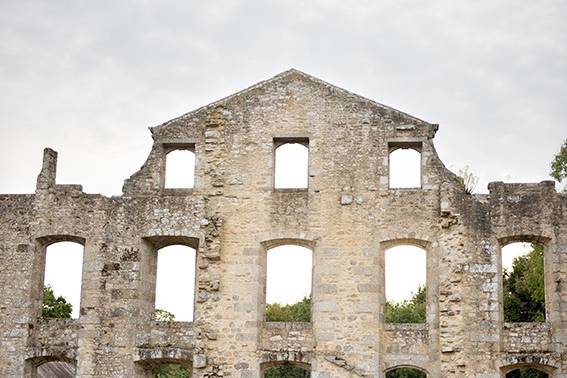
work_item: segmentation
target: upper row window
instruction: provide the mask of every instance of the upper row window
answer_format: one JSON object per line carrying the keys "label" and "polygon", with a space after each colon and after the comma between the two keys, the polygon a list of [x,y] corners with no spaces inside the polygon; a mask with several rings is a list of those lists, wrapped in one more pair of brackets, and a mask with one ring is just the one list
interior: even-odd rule
{"label": "upper row window", "polygon": [[[273,184],[275,189],[307,189],[309,173],[309,140],[304,138],[298,139],[274,139],[274,180]],[[403,144],[390,144],[388,165],[389,173],[389,188],[393,189],[404,188],[421,188],[422,184],[421,165],[422,167],[421,145]],[[190,189],[194,187],[195,175],[195,153],[190,149],[175,149],[167,153],[165,167],[165,178],[164,187],[168,189]]]}
{"label": "upper row window", "polygon": [[389,145],[389,159],[388,163],[389,177],[389,188],[392,189],[417,188],[421,188],[422,184],[421,166],[422,162],[420,145],[408,144],[399,144],[393,143]]}
{"label": "upper row window", "polygon": [[194,188],[195,172],[195,153],[188,149],[176,149],[166,154],[165,181],[165,188],[171,189],[188,188]]}
{"label": "upper row window", "polygon": [[279,189],[304,189],[308,188],[308,165],[309,155],[308,140],[280,141],[274,140],[275,149],[274,188]]}

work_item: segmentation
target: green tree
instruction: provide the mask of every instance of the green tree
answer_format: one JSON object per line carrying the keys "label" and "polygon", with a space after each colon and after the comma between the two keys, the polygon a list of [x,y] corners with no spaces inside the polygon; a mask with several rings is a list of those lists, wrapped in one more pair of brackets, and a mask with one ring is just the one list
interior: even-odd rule
{"label": "green tree", "polygon": [[155,309],[154,315],[154,319],[157,321],[174,321],[176,316],[172,313],[166,310],[160,309]]}
{"label": "green tree", "polygon": [[419,370],[412,368],[400,368],[393,370],[386,373],[386,378],[426,378],[426,374]]}
{"label": "green tree", "polygon": [[295,366],[291,365],[283,365],[281,366],[277,366],[266,369],[264,373],[264,378],[310,378],[310,372],[300,367]]}
{"label": "green tree", "polygon": [[426,320],[426,296],[427,291],[425,286],[420,286],[417,291],[412,297],[411,299],[398,303],[386,302],[385,311],[385,321],[388,323],[424,323]]}
{"label": "green tree", "polygon": [[282,305],[278,303],[268,304],[266,307],[266,321],[273,322],[311,322],[311,297],[305,297],[299,302],[289,305]]}
{"label": "green tree", "polygon": [[177,364],[164,364],[157,367],[152,370],[152,378],[190,378],[192,374],[190,369],[189,369]]}
{"label": "green tree", "polygon": [[535,369],[529,368],[520,368],[522,369],[517,369],[507,374],[506,373],[506,378],[548,378],[548,374],[545,373]]}
{"label": "green tree", "polygon": [[532,250],[527,254],[514,259],[511,271],[504,271],[503,286],[504,310],[504,319],[508,322],[540,322],[545,321],[545,299],[544,276],[544,249],[542,245],[532,244]]}
{"label": "green tree", "polygon": [[560,150],[554,157],[551,164],[551,171],[550,175],[558,181],[560,182],[567,177],[567,139],[566,139],[560,149]]}
{"label": "green tree", "polygon": [[72,311],[72,305],[66,301],[66,300],[63,296],[55,297],[52,287],[48,285],[43,287],[43,294],[42,317],[45,318],[53,318],[70,319]]}

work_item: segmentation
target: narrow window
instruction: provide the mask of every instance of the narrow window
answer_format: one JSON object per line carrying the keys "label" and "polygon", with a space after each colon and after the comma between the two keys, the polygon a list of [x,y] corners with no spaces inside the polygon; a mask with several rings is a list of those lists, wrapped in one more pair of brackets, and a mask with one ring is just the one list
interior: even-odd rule
{"label": "narrow window", "polygon": [[505,322],[545,322],[545,294],[544,271],[544,246],[539,244],[519,242],[506,245],[502,249],[502,264],[503,308]]}
{"label": "narrow window", "polygon": [[77,243],[64,241],[52,244],[46,248],[42,314],[43,318],[71,318],[75,319],[79,317],[80,309],[83,257],[83,246]]}
{"label": "narrow window", "polygon": [[311,296],[312,274],[312,251],[307,248],[295,245],[284,245],[267,250],[266,309],[266,321],[284,321],[311,322]]}
{"label": "narrow window", "polygon": [[309,365],[301,363],[285,362],[276,362],[262,367],[263,375],[262,373],[263,378],[281,378],[285,377],[294,378],[307,378],[311,377]]}
{"label": "narrow window", "polygon": [[417,150],[411,147],[391,147],[389,157],[389,186],[391,189],[406,188],[421,188],[421,153]]}
{"label": "narrow window", "polygon": [[174,189],[188,189],[193,188],[194,184],[195,164],[195,156],[194,152],[188,149],[179,149],[168,152],[166,156],[165,179],[165,188]]}
{"label": "narrow window", "polygon": [[548,378],[549,376],[548,374],[542,371],[533,368],[525,367],[527,368],[522,368],[516,369],[506,374],[506,378]]}
{"label": "narrow window", "polygon": [[424,372],[415,368],[405,367],[401,367],[403,368],[397,368],[393,370],[388,371],[386,374],[386,378],[426,378],[427,376]]}
{"label": "narrow window", "polygon": [[164,363],[152,369],[152,378],[189,378],[193,375],[191,369],[176,363]]}
{"label": "narrow window", "polygon": [[279,143],[276,140],[275,159],[275,170],[274,187],[278,189],[303,189],[308,187],[308,158],[309,152],[307,139],[304,141]]}
{"label": "narrow window", "polygon": [[193,321],[193,316],[195,283],[196,261],[196,253],[195,249],[182,245],[172,245],[158,249],[157,256],[156,291],[155,292],[155,316],[156,320],[167,321]]}
{"label": "narrow window", "polygon": [[412,245],[401,245],[390,248],[385,251],[385,297],[386,301],[385,310],[385,323],[425,323],[426,319],[427,292],[426,287],[426,250]]}

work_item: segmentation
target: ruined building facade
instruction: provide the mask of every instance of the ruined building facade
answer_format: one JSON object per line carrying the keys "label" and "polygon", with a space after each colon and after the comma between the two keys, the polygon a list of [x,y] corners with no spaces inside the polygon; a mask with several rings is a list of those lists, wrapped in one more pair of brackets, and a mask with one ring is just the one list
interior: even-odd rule
{"label": "ruined building facade", "polygon": [[[194,377],[259,378],[264,367],[287,361],[310,368],[312,377],[384,377],[386,371],[398,366],[415,366],[433,377],[499,378],[516,366],[534,366],[554,377],[567,378],[567,197],[555,191],[553,181],[530,184],[490,183],[488,195],[468,195],[461,180],[439,160],[433,144],[437,126],[359,96],[292,69],[238,93],[151,129],[153,146],[142,168],[125,181],[121,197],[85,194],[79,185],[56,185],[56,152],[46,149],[34,195],[0,195],[0,377],[33,377],[37,366],[46,361],[67,361],[75,365],[79,377],[148,377],[153,366],[167,360],[193,367]],[[307,323],[265,323],[266,250],[282,244],[297,244],[313,250],[312,321]],[[502,313],[501,246],[517,240],[537,242],[545,245],[546,321],[541,323],[504,323]],[[384,250],[399,244],[414,244],[427,250],[427,322],[421,325],[384,323]],[[154,322],[156,249],[173,244],[189,245],[197,250],[194,322]],[[80,318],[75,320],[48,320],[40,318],[46,246],[59,241],[74,241],[84,245]],[[299,141],[309,147],[308,189],[302,190],[276,190],[273,186],[275,145],[288,141]],[[421,188],[389,189],[388,153],[397,148],[412,148],[421,152]],[[191,149],[196,155],[194,188],[184,190],[164,189],[165,155],[175,149]]]}

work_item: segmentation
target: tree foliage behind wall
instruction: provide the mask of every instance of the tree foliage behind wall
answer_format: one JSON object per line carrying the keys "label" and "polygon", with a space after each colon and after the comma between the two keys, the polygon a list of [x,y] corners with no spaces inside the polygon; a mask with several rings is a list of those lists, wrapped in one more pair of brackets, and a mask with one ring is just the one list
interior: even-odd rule
{"label": "tree foliage behind wall", "polygon": [[164,364],[157,367],[152,370],[152,378],[191,378],[191,370],[180,365],[176,364]]}
{"label": "tree foliage behind wall", "polygon": [[60,296],[56,297],[50,285],[44,286],[43,291],[42,318],[51,318],[70,319],[72,312],[72,305],[66,301],[64,297]]}
{"label": "tree foliage behind wall", "polygon": [[[559,152],[555,155],[552,161],[551,166],[551,171],[550,175],[555,179],[560,182],[567,178],[567,140],[565,140],[562,145]],[[566,186],[564,190],[567,190],[567,186]]]}
{"label": "tree foliage behind wall", "polygon": [[425,286],[420,286],[417,291],[412,297],[411,299],[398,303],[386,302],[385,311],[385,319],[386,323],[424,323],[426,320],[426,303],[427,291]]}
{"label": "tree foliage behind wall", "polygon": [[529,368],[524,368],[520,369],[517,369],[507,374],[506,373],[506,378],[548,378],[548,374],[545,373],[535,369]]}
{"label": "tree foliage behind wall", "polygon": [[300,367],[295,366],[291,365],[283,365],[281,366],[277,366],[269,368],[265,370],[263,378],[310,378],[310,372]]}
{"label": "tree foliage behind wall", "polygon": [[294,304],[288,305],[282,305],[278,303],[271,304],[267,304],[266,309],[266,321],[273,322],[311,322],[311,297],[306,297]]}

